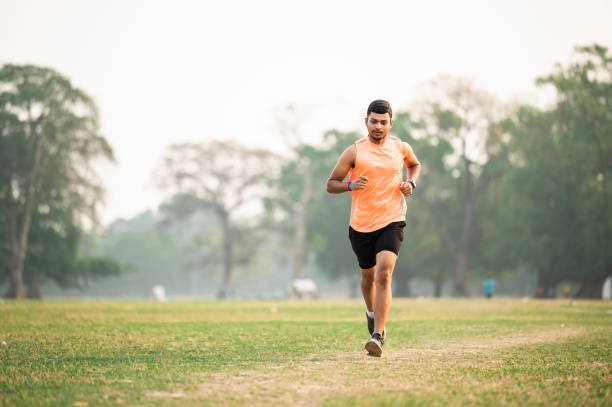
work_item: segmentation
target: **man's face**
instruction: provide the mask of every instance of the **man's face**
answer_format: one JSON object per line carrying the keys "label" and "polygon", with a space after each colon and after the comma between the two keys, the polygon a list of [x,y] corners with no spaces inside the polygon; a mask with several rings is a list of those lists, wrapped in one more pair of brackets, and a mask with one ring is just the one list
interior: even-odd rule
{"label": "man's face", "polygon": [[372,112],[365,120],[366,126],[368,130],[369,135],[375,140],[383,140],[387,135],[393,124],[393,122],[390,117],[388,113],[381,114]]}

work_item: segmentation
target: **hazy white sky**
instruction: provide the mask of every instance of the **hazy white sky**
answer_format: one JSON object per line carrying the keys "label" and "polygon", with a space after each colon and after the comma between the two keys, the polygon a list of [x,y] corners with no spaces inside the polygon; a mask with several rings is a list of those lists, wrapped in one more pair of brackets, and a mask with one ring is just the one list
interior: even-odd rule
{"label": "hazy white sky", "polygon": [[533,81],[537,76],[551,72],[556,62],[567,62],[575,45],[597,42],[612,48],[612,0],[554,1],[521,0],[507,1],[280,1],[186,1],[0,0],[0,63],[29,63],[53,67],[95,98],[100,109],[103,132],[114,148],[118,165],[103,169],[108,198],[101,217],[106,224],[118,217],[127,217],[160,204],[152,174],[167,145],[177,142],[231,138],[250,145],[262,145],[278,151],[284,147],[276,126],[279,109],[291,102],[302,112],[304,135],[315,143],[326,129],[361,130],[365,107],[373,98],[387,98],[396,111],[406,107],[418,97],[417,86],[441,74],[469,77],[503,101],[534,95]]}

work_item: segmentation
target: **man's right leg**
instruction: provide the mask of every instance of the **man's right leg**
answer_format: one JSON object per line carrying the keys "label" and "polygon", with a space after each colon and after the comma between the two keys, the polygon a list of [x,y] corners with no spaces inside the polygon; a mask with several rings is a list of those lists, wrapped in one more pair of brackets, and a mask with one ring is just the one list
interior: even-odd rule
{"label": "man's right leg", "polygon": [[361,288],[366,308],[368,331],[372,334],[374,330],[374,301],[376,290],[375,285],[376,263],[376,233],[360,233],[349,227],[349,237],[353,250],[357,257],[361,272]]}
{"label": "man's right leg", "polygon": [[397,259],[397,255],[391,251],[383,250],[377,254],[377,271],[375,275],[376,294],[374,303],[375,311],[375,331],[381,333],[385,331],[385,326],[389,311],[392,297],[391,284],[393,270]]}
{"label": "man's right leg", "polygon": [[371,336],[374,331],[374,327],[375,323],[373,308],[376,287],[375,286],[375,275],[376,265],[368,269],[361,269],[362,278],[361,279],[361,288],[364,300],[366,307],[366,315],[368,331]]}

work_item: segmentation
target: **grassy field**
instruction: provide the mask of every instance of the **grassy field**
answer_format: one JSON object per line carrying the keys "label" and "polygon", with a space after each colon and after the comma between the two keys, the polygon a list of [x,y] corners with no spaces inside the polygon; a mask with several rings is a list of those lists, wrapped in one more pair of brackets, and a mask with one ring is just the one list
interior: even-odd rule
{"label": "grassy field", "polygon": [[368,357],[362,347],[368,336],[362,302],[356,301],[280,302],[175,302],[157,303],[146,301],[29,301],[0,303],[0,406],[88,406],[111,405],[142,406],[286,406],[303,405],[324,406],[539,405],[612,406],[612,302],[527,301],[503,299],[484,300],[441,299],[397,300],[393,303],[383,358]]}

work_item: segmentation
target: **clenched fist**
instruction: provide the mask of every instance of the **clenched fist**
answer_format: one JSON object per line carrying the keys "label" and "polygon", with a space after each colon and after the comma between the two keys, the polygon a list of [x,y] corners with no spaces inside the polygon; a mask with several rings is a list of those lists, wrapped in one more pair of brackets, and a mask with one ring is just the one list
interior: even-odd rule
{"label": "clenched fist", "polygon": [[352,190],[359,190],[364,189],[368,181],[368,178],[364,176],[360,176],[354,180],[352,186]]}
{"label": "clenched fist", "polygon": [[399,187],[404,196],[408,196],[412,195],[413,191],[413,187],[411,183],[409,182],[402,182]]}

